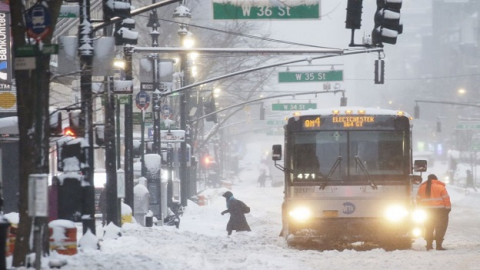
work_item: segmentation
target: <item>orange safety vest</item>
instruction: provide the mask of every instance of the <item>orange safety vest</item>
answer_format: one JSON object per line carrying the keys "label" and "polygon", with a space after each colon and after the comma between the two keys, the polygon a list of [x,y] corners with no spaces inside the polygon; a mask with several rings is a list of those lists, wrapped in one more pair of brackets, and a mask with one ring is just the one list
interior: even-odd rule
{"label": "orange safety vest", "polygon": [[417,194],[417,203],[421,206],[427,208],[444,208],[449,209],[451,208],[451,204],[449,195],[446,189],[445,184],[438,180],[432,178],[431,183],[431,192],[430,197],[426,197],[426,192],[427,182],[422,183],[419,188]]}

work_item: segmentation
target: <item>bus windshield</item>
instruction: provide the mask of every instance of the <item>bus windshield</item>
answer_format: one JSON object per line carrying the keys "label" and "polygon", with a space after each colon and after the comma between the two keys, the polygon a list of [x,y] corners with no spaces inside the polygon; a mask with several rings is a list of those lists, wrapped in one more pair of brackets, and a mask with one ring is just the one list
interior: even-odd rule
{"label": "bus windshield", "polygon": [[323,131],[295,133],[293,140],[294,144],[290,158],[290,163],[293,181],[364,181],[368,177],[379,179],[385,176],[403,176],[407,171],[405,167],[409,155],[405,141],[408,134],[404,131],[380,131]]}

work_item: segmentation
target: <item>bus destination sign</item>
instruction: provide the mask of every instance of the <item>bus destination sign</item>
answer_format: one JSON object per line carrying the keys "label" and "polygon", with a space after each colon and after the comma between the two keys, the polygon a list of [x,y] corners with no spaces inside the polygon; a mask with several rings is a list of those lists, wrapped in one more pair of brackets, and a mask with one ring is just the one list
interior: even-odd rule
{"label": "bus destination sign", "polygon": [[332,119],[332,123],[342,123],[344,128],[357,127],[363,127],[364,123],[374,123],[375,121],[375,117],[373,116],[333,116]]}
{"label": "bus destination sign", "polygon": [[375,116],[333,116],[330,118],[321,119],[320,115],[313,117],[303,117],[302,122],[303,129],[308,130],[316,130],[320,129],[322,124],[327,124],[328,127],[323,127],[329,129],[334,127],[338,127],[339,124],[344,128],[359,128],[363,127],[367,123],[375,123]]}
{"label": "bus destination sign", "polygon": [[320,128],[321,124],[321,118],[319,116],[312,119],[304,119],[303,122],[303,127],[306,129],[316,129]]}

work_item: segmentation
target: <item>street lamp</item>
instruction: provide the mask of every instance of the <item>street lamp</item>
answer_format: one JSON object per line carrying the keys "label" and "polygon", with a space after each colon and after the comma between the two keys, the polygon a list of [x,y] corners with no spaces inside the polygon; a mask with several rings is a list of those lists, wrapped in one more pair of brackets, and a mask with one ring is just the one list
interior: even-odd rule
{"label": "street lamp", "polygon": [[459,88],[457,91],[458,95],[460,96],[464,96],[466,93],[467,92],[465,88]]}
{"label": "street lamp", "polygon": [[183,3],[176,8],[175,9],[173,15],[174,20],[182,26],[182,24],[185,28],[186,26],[190,21],[191,19],[191,12]]}
{"label": "street lamp", "polygon": [[[185,131],[185,141],[181,143],[181,154],[179,175],[180,181],[181,199],[181,203],[183,206],[187,206],[187,186],[189,177],[189,173],[187,170],[187,143],[189,140],[191,134],[187,128],[187,111],[189,96],[189,92],[186,91],[180,94],[180,129]],[[188,24],[191,18],[191,12],[183,3],[174,9],[173,18],[179,25],[178,34],[180,38],[180,45],[189,45],[193,46],[192,42],[187,42],[188,30]],[[188,75],[185,71],[186,67],[186,57],[183,52],[180,56],[180,70],[183,75],[181,79],[181,88],[188,84]]]}

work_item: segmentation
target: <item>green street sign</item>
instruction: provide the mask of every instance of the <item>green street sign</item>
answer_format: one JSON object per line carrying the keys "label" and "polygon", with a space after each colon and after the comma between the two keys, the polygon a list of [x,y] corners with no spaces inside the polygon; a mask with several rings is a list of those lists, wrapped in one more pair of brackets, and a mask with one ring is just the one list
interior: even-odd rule
{"label": "green street sign", "polygon": [[271,120],[267,120],[266,123],[268,125],[282,126],[286,123],[284,121],[280,120],[275,120],[269,119]]}
{"label": "green street sign", "polygon": [[119,101],[120,104],[129,104],[129,95],[117,95],[117,97]]}
{"label": "green street sign", "polygon": [[282,111],[299,110],[317,109],[317,104],[315,103],[283,103],[279,104],[272,104],[272,111]]}
{"label": "green street sign", "polygon": [[309,1],[309,3],[297,3],[281,4],[283,1],[278,1],[279,4],[273,5],[269,4],[268,1],[258,1],[232,0],[228,1],[220,0],[213,0],[213,18],[216,20],[233,19],[237,20],[242,19],[302,19],[320,19],[320,0],[314,1]]}
{"label": "green street sign", "polygon": [[[141,125],[142,120],[142,116],[141,112],[133,112],[132,116],[132,120],[133,124],[137,125]],[[152,112],[144,112],[144,120],[146,124],[149,123],[153,123],[153,117]]]}
{"label": "green street sign", "polygon": [[24,45],[26,46],[21,46],[16,48],[15,51],[15,56],[18,57],[26,57],[35,56],[34,50],[34,46],[32,45]]}
{"label": "green street sign", "polygon": [[[16,48],[15,51],[15,56],[18,57],[30,57],[35,56],[35,47],[32,45],[24,45],[26,46],[21,46]],[[44,44],[42,47],[42,53],[45,54],[58,54],[58,50],[59,48],[58,44]]]}
{"label": "green street sign", "polygon": [[480,122],[478,121],[470,121],[466,122],[460,122],[456,125],[456,129],[459,130],[480,130]]}
{"label": "green street sign", "polygon": [[42,53],[45,54],[58,54],[59,48],[58,44],[44,44],[42,48]]}
{"label": "green street sign", "polygon": [[278,72],[279,83],[303,82],[316,82],[339,81],[343,81],[343,70],[334,70],[330,71],[324,71],[290,72]]}

